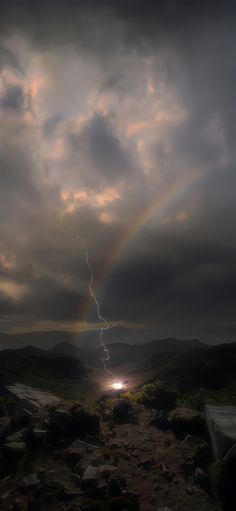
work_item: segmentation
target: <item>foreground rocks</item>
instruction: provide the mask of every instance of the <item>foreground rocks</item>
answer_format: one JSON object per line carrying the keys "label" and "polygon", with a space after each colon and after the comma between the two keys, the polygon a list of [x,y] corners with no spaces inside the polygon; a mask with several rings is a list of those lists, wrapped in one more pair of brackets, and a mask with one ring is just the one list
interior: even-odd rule
{"label": "foreground rocks", "polygon": [[[209,493],[208,458],[208,444],[202,438],[192,434],[184,436],[185,426],[181,431],[181,440],[174,435],[175,422],[183,412],[176,412],[170,419],[165,415],[157,415],[141,406],[127,407],[119,400],[117,404],[118,415],[106,417],[106,422],[101,422],[101,416],[78,403],[70,404],[56,402],[39,407],[30,407],[30,416],[23,411],[27,410],[25,398],[22,402],[18,399],[10,417],[6,417],[1,432],[0,449],[1,469],[0,492],[0,509],[4,511],[155,511],[179,511],[188,509],[192,511],[217,511],[217,504]],[[22,408],[22,420],[13,420]]]}

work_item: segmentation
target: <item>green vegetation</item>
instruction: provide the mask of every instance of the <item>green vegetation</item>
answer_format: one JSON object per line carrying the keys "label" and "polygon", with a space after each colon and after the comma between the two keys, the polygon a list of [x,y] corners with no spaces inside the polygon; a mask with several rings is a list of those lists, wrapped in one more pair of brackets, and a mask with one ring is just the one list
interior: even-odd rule
{"label": "green vegetation", "polygon": [[221,406],[236,406],[236,383],[231,384],[223,389],[217,390],[210,390],[204,387],[197,388],[189,393],[185,393],[179,396],[177,402],[178,406],[195,409],[201,411],[205,409],[206,404],[216,405]]}
{"label": "green vegetation", "polygon": [[122,396],[131,400],[144,405],[149,408],[154,408],[158,409],[169,410],[173,409],[176,405],[177,401],[178,393],[175,389],[168,386],[158,381],[157,382],[149,384],[143,386],[141,391],[132,393],[127,393]]}

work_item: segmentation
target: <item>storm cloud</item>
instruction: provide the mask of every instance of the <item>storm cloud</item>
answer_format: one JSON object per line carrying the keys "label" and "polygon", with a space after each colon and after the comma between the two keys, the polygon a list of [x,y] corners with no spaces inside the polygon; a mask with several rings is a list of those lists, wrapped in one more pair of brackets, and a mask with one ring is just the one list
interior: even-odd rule
{"label": "storm cloud", "polygon": [[61,231],[60,226],[85,238],[95,273],[95,283],[104,315],[111,325],[154,332],[156,336],[198,337],[211,342],[235,339],[236,273],[235,199],[236,175],[235,126],[236,48],[236,2],[207,1],[133,1],[113,0],[68,2],[52,0],[39,2],[3,0],[0,7],[0,105],[2,119],[0,129],[0,291],[1,331],[14,332],[27,330],[68,329],[76,331],[93,329],[97,319],[88,295],[88,273],[81,244]]}

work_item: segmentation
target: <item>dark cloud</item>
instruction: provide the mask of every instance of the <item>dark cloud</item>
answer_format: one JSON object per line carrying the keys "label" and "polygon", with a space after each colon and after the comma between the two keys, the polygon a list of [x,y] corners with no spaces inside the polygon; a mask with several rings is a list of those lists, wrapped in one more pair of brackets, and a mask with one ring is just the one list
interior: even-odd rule
{"label": "dark cloud", "polygon": [[[234,54],[236,43],[236,2],[187,0],[131,1],[118,0],[56,1],[2,0],[0,8],[0,26],[2,45],[0,51],[0,91],[3,120],[0,129],[1,150],[0,173],[0,284],[2,311],[8,329],[23,325],[38,328],[46,321],[56,326],[81,319],[88,294],[88,274],[81,245],[74,239],[61,234],[59,225],[83,236],[88,246],[97,281],[105,273],[116,249],[131,232],[136,234],[123,250],[100,290],[101,304],[109,320],[155,325],[158,335],[202,336],[209,339],[235,336],[234,314],[236,302],[235,184],[235,103],[236,69]],[[91,308],[90,321],[96,319]],[[197,178],[191,181],[193,172]]]}
{"label": "dark cloud", "polygon": [[4,109],[9,109],[17,111],[22,111],[25,107],[25,98],[23,89],[18,85],[9,85],[6,89],[5,93],[1,99],[0,106]]}
{"label": "dark cloud", "polygon": [[[127,149],[123,147],[118,137],[115,133],[111,123],[109,119],[98,113],[96,113],[91,120],[89,120],[79,133],[74,132],[68,133],[68,139],[69,149],[68,147],[69,159],[74,158],[76,170],[78,174],[79,179],[89,180],[91,185],[98,182],[100,185],[106,183],[113,183],[126,178],[134,171],[134,167],[131,156]],[[84,174],[83,171],[83,164],[84,166]]]}

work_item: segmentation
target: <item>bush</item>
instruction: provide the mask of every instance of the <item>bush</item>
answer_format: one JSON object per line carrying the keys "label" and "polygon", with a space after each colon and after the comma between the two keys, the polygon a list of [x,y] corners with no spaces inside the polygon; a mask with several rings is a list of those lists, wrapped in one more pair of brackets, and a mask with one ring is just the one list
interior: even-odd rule
{"label": "bush", "polygon": [[157,382],[152,384],[148,384],[144,386],[142,391],[136,397],[136,401],[150,408],[154,408],[164,410],[169,410],[173,409],[176,405],[177,397],[177,390],[167,387],[160,382]]}
{"label": "bush", "polygon": [[126,421],[132,417],[134,411],[133,408],[132,402],[126,397],[119,399],[113,407],[113,418],[115,422],[122,422]]}

